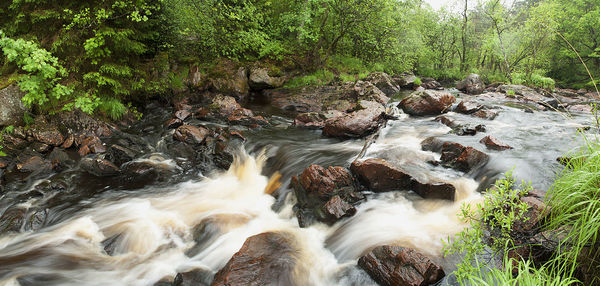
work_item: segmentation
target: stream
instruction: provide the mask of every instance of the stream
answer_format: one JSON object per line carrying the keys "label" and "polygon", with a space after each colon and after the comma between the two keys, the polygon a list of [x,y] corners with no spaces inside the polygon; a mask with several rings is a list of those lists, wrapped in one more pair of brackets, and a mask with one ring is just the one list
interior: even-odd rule
{"label": "stream", "polygon": [[[146,152],[135,160],[154,164],[164,171],[161,179],[148,181],[98,178],[81,171],[78,164],[47,176],[8,182],[0,196],[0,213],[22,211],[26,221],[18,232],[0,233],[0,285],[153,285],[162,280],[172,280],[177,273],[198,269],[204,272],[204,283],[209,285],[214,276],[242,246],[248,237],[270,231],[290,233],[296,243],[298,262],[290,279],[297,285],[377,285],[366,273],[356,266],[357,259],[375,246],[392,243],[416,249],[442,266],[447,274],[455,270],[459,257],[442,255],[443,242],[466,227],[457,217],[462,203],[475,204],[482,199],[481,193],[506,171],[512,170],[517,179],[529,181],[535,189],[547,190],[562,168],[556,158],[584,143],[577,129],[594,124],[590,114],[574,114],[570,117],[558,112],[526,112],[518,106],[508,106],[500,99],[460,95],[459,99],[469,98],[493,107],[500,113],[493,121],[451,112],[444,115],[458,122],[472,125],[485,124],[487,131],[473,136],[459,136],[450,132],[450,128],[435,121],[433,117],[410,117],[400,111],[397,120],[389,120],[363,158],[381,158],[405,170],[418,179],[448,182],[456,187],[456,201],[426,200],[409,191],[367,193],[366,201],[357,206],[357,213],[330,226],[320,223],[301,229],[294,212],[295,197],[289,186],[291,177],[299,174],[311,164],[348,167],[364,147],[365,139],[342,140],[323,137],[320,131],[294,127],[288,114],[275,112],[256,102],[247,106],[270,120],[270,126],[250,130],[240,127],[246,139],[230,170],[204,173],[181,167],[190,162],[169,152],[164,140],[174,132],[161,127],[171,113],[158,105],[149,104],[142,120],[123,132],[145,143]],[[465,173],[427,163],[439,159],[440,154],[421,150],[421,141],[431,136],[473,147],[490,155],[490,161],[484,167]],[[488,150],[479,140],[490,133],[515,149],[501,151]],[[274,172],[282,173],[281,186],[275,197],[264,192]],[[67,185],[62,188],[53,187],[56,182]]]}

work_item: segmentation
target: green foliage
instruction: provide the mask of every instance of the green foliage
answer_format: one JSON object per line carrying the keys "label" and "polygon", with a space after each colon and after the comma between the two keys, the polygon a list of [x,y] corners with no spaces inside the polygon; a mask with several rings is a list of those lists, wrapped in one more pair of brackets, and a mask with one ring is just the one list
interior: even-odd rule
{"label": "green foliage", "polygon": [[516,97],[516,92],[512,89],[508,89],[506,92],[506,96],[511,97]]}
{"label": "green foliage", "polygon": [[448,242],[444,247],[445,255],[456,253],[464,254],[463,262],[458,264],[457,277],[463,282],[479,274],[482,270],[494,268],[493,261],[479,261],[488,248],[492,254],[499,252],[505,255],[507,251],[515,246],[511,236],[514,224],[520,221],[526,221],[525,212],[529,206],[519,199],[530,191],[531,187],[522,183],[520,188],[514,188],[515,181],[512,176],[511,172],[507,172],[504,179],[497,180],[493,187],[487,190],[483,203],[477,204],[474,209],[469,203],[462,206],[460,215],[463,220],[470,223],[469,227],[457,234],[453,243]]}
{"label": "green foliage", "polygon": [[327,84],[332,81],[335,77],[334,73],[326,69],[322,69],[307,75],[294,78],[288,81],[285,85],[285,87],[290,88],[309,86],[323,85]]}
{"label": "green foliage", "polygon": [[124,114],[128,111],[128,108],[116,98],[110,98],[106,99],[103,99],[99,105],[98,108],[112,119],[114,120],[118,120],[122,118]]}
{"label": "green foliage", "polygon": [[525,85],[533,87],[541,88],[549,90],[554,90],[555,86],[555,82],[552,78],[542,76],[537,73],[530,74],[529,76],[523,73],[514,73],[513,76],[513,83]]}
{"label": "green foliage", "polygon": [[419,77],[415,77],[414,81],[414,85],[419,86],[423,83],[422,82],[420,78]]}
{"label": "green foliage", "polygon": [[35,119],[27,112],[26,111],[23,115],[23,119],[26,126],[29,126],[35,123]]}

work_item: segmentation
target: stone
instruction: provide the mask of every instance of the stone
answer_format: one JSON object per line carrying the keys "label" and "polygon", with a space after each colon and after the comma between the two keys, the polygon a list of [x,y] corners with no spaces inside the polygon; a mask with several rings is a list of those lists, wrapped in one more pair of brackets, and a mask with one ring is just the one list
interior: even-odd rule
{"label": "stone", "polygon": [[449,127],[454,129],[455,128],[459,127],[459,124],[450,119],[445,116],[438,116],[433,120],[439,122]]}
{"label": "stone", "polygon": [[356,214],[356,208],[350,204],[341,199],[339,195],[336,195],[328,201],[323,206],[323,211],[326,215],[330,217],[330,220],[336,221],[344,217],[350,217]]}
{"label": "stone", "polygon": [[369,101],[361,101],[360,104],[361,109],[348,114],[346,114],[326,120],[323,129],[323,135],[331,137],[344,138],[359,138],[364,137],[377,131],[384,118],[385,110],[382,104]]}
{"label": "stone", "polygon": [[445,274],[441,266],[437,265],[428,258],[412,249],[398,246],[383,245],[375,248],[359,259],[358,266],[366,271],[370,277],[381,285],[388,286],[404,285],[411,286],[433,285],[444,277]]}
{"label": "stone", "polygon": [[217,66],[220,70],[216,73],[220,76],[214,76],[209,78],[209,87],[214,92],[232,96],[239,100],[245,100],[249,93],[248,73],[246,68],[244,67],[235,68],[230,65],[219,65]]}
{"label": "stone", "polygon": [[16,168],[21,172],[44,172],[52,170],[52,163],[44,159],[39,156],[32,156],[25,160],[21,163],[17,163]]}
{"label": "stone", "polygon": [[61,146],[63,149],[67,149],[73,146],[74,142],[74,136],[71,134],[69,134],[62,144]]}
{"label": "stone", "polygon": [[14,126],[23,125],[23,115],[27,110],[21,100],[25,93],[21,91],[17,84],[12,84],[7,87],[0,90],[0,127],[13,125]]}
{"label": "stone", "polygon": [[168,286],[200,286],[209,285],[209,279],[212,273],[210,273],[207,271],[197,269],[199,270],[194,270],[177,274],[173,281],[173,284],[169,283]]}
{"label": "stone", "polygon": [[413,88],[415,84],[414,83],[417,77],[415,75],[409,74],[404,74],[406,75],[394,76],[393,78],[398,85],[402,88]]}
{"label": "stone", "polygon": [[249,85],[252,90],[256,90],[258,91],[266,89],[272,89],[282,87],[285,81],[284,77],[274,77],[270,76],[268,70],[265,68],[255,67],[250,69],[249,81]]}
{"label": "stone", "polygon": [[478,74],[470,74],[463,80],[459,82],[456,86],[457,89],[461,91],[465,92],[468,94],[477,95],[482,93],[486,87],[483,81]]}
{"label": "stone", "polygon": [[80,164],[83,170],[84,170],[91,174],[99,177],[103,177],[115,175],[119,173],[119,168],[111,162],[105,159],[98,157],[94,158],[85,158],[81,159]]}
{"label": "stone", "polygon": [[210,135],[210,131],[206,128],[202,127],[198,127],[190,125],[185,125],[178,127],[173,136],[175,139],[185,143],[192,144],[202,144],[206,138]]}
{"label": "stone", "polygon": [[413,179],[411,176],[382,159],[368,159],[363,161],[356,161],[352,162],[350,169],[357,177],[359,181],[370,189],[375,192],[382,192],[394,190],[410,189],[413,183]]}
{"label": "stone", "polygon": [[455,200],[456,188],[452,184],[444,183],[422,183],[415,180],[413,183],[412,188],[417,194],[423,198],[427,199],[431,199],[448,200],[453,201]]}
{"label": "stone", "polygon": [[106,152],[106,147],[98,137],[94,136],[87,136],[80,144],[79,155],[84,156],[90,153],[102,153]]}
{"label": "stone", "polygon": [[467,114],[471,114],[476,112],[482,109],[484,107],[483,106],[473,101],[463,101],[458,104],[458,105],[454,111],[458,113]]}
{"label": "stone", "polygon": [[392,78],[392,77],[385,73],[381,72],[371,72],[363,81],[369,82],[376,87],[388,97],[393,96],[399,92],[400,88],[396,82]]}
{"label": "stone", "polygon": [[356,94],[356,98],[361,100],[372,101],[382,104],[386,104],[390,100],[388,96],[396,94],[399,90],[394,92],[394,89],[389,86],[387,90],[391,93],[389,94],[379,89],[377,86],[370,82],[366,81],[357,81],[354,86],[353,89]]}
{"label": "stone", "polygon": [[427,138],[421,142],[421,147],[423,151],[430,151],[440,153],[445,142],[442,140],[438,138],[434,137],[429,137]]}
{"label": "stone", "polygon": [[51,147],[52,146],[39,142],[35,142],[29,146],[35,152],[39,153],[44,154],[50,151]]}
{"label": "stone", "polygon": [[42,128],[37,127],[31,130],[31,134],[36,141],[49,145],[54,146],[60,146],[64,142],[64,138],[60,131],[56,127],[50,126]]}
{"label": "stone", "polygon": [[504,150],[513,149],[512,147],[506,144],[505,144],[495,137],[491,135],[488,135],[480,140],[479,142],[485,145],[488,149],[501,151]]}
{"label": "stone", "polygon": [[176,111],[174,115],[175,117],[176,118],[181,120],[182,121],[186,120],[191,114],[191,112],[187,110],[183,109],[185,110],[180,110]]}
{"label": "stone", "polygon": [[441,90],[443,89],[442,85],[437,81],[432,78],[422,78],[422,82],[421,86],[426,89],[430,89]]}
{"label": "stone", "polygon": [[314,129],[318,129],[323,128],[325,119],[323,115],[321,113],[315,112],[305,112],[307,113],[302,113],[298,114],[294,120],[293,125],[296,126],[309,128]]}
{"label": "stone", "polygon": [[442,154],[440,160],[443,165],[447,167],[450,167],[463,172],[468,172],[474,169],[482,166],[486,164],[489,160],[489,156],[486,154],[472,147],[466,147],[457,143],[449,142],[445,142],[442,147]]}
{"label": "stone", "polygon": [[268,232],[249,237],[245,242],[241,249],[236,253],[233,256],[225,266],[217,272],[211,285],[213,286],[228,285],[296,285],[293,279],[294,275],[294,271],[297,261],[297,250],[294,246],[293,236],[289,234],[280,232]]}
{"label": "stone", "polygon": [[417,116],[438,115],[449,110],[449,109],[455,101],[455,97],[449,93],[445,92],[426,90],[414,92],[410,95],[401,101],[398,107],[402,108],[408,114]]}
{"label": "stone", "polygon": [[519,96],[519,98],[527,101],[538,102],[544,100],[544,96],[537,91],[535,89],[520,85],[500,85],[498,88],[499,91],[504,93],[507,94],[510,92],[514,92],[515,95]]}
{"label": "stone", "polygon": [[183,125],[183,121],[181,119],[175,118],[174,118],[167,120],[164,124],[165,128],[170,129],[174,129],[179,127]]}
{"label": "stone", "polygon": [[113,162],[118,166],[120,166],[123,164],[132,160],[137,156],[137,152],[134,151],[130,149],[117,144],[116,144],[109,146],[107,153],[107,159]]}
{"label": "stone", "polygon": [[483,108],[471,114],[471,115],[484,119],[493,120],[498,114],[498,112],[496,111],[490,110],[486,108]]}

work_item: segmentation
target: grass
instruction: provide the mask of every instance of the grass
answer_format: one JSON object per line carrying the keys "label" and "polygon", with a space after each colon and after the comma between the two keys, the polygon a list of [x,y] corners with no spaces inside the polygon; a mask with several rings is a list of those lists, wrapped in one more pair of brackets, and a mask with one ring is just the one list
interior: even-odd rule
{"label": "grass", "polygon": [[122,118],[124,114],[128,111],[128,108],[119,100],[115,98],[107,98],[102,100],[99,106],[98,105],[99,110],[106,114],[109,117],[114,120],[118,120]]}

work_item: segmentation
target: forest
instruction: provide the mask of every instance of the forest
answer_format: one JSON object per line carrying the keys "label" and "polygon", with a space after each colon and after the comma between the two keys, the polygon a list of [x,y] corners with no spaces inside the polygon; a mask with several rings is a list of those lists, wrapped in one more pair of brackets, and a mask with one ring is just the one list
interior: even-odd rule
{"label": "forest", "polygon": [[454,0],[439,8],[419,0],[0,0],[0,285],[558,285],[598,285],[600,281],[600,172],[600,124],[598,79],[600,75],[600,0]]}

